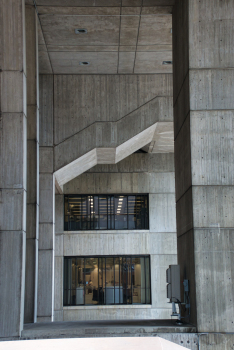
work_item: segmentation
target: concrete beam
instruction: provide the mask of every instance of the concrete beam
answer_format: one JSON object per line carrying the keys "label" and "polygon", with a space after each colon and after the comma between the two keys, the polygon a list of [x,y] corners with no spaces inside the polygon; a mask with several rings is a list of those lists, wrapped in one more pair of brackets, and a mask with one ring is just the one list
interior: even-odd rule
{"label": "concrete beam", "polygon": [[69,164],[58,170],[54,173],[56,180],[61,190],[64,184],[70,181],[88,170],[98,164],[115,164],[127,157],[150,142],[153,138],[155,130],[157,123],[138,134],[134,137],[115,148],[96,148],[77,159]]}

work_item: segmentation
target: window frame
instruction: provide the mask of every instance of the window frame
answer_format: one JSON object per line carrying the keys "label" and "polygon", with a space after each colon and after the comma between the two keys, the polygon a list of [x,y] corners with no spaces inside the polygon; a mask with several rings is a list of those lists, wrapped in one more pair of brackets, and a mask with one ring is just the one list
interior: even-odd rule
{"label": "window frame", "polygon": [[[63,307],[84,307],[88,306],[95,307],[95,306],[100,307],[100,306],[105,307],[115,306],[119,305],[124,306],[149,305],[152,305],[152,294],[151,271],[151,255],[149,254],[144,255],[140,254],[131,254],[129,255],[123,254],[119,255],[90,255],[68,256],[64,256],[63,263]],[[85,304],[85,292],[84,295],[84,304],[64,304],[65,278],[65,261],[69,259],[84,259],[84,271],[85,269],[85,259],[89,259],[92,258],[101,259],[105,258],[105,271],[102,271],[102,277],[105,272],[105,282],[106,280],[106,258],[122,258],[131,259],[131,266],[132,264],[132,258],[144,258],[144,263],[145,285],[145,303],[133,303],[133,291],[132,272],[131,275],[131,289],[130,287],[132,293],[131,298],[131,303],[121,303],[119,298],[119,303],[105,304],[105,303],[101,304]],[[148,258],[149,264],[149,288],[146,288],[146,267],[145,258]],[[146,302],[147,298],[146,297],[146,290],[149,289],[150,294],[149,301],[150,302]],[[106,301],[106,287],[104,287],[104,299],[106,303]],[[114,301],[115,299],[115,283],[114,281]],[[72,288],[68,288],[65,290],[72,290]],[[103,287],[103,278],[102,280],[102,289]],[[83,289],[85,291],[86,286],[84,286]],[[119,270],[119,277],[120,275],[120,268]],[[71,294],[70,297],[71,300]],[[99,281],[99,276],[98,279]]]}
{"label": "window frame", "polygon": [[[131,231],[138,230],[140,231],[145,230],[149,230],[149,193],[133,193],[127,194],[121,193],[119,194],[64,194],[64,204],[63,208],[64,218],[64,231],[78,231],[76,232],[83,231],[125,231],[123,230]],[[66,202],[66,198],[68,198],[68,206],[69,204],[69,198],[82,197],[84,198],[93,197],[98,197],[98,226],[100,227],[100,212],[99,203],[101,195],[107,197],[107,228],[95,228],[94,227],[94,221],[91,221],[91,213],[90,216],[90,224],[93,223],[93,228],[88,228],[72,229],[71,226],[72,221],[69,221],[70,215],[66,215],[65,210]],[[132,214],[129,214],[129,202],[128,198],[132,196],[136,196],[135,197],[139,196],[147,198],[147,208],[145,208],[144,219],[144,228],[129,228],[129,216]],[[115,213],[115,198],[121,197],[127,197],[127,228],[116,228],[116,221],[115,219],[117,215]],[[108,213],[108,198],[114,198],[114,207],[112,215]],[[114,217],[114,228],[109,228],[108,225],[109,219],[113,215]],[[68,218],[67,223],[66,220],[67,216]],[[87,213],[88,211],[88,205],[87,207]],[[82,219],[81,222],[82,225]],[[119,214],[122,215],[124,214]]]}

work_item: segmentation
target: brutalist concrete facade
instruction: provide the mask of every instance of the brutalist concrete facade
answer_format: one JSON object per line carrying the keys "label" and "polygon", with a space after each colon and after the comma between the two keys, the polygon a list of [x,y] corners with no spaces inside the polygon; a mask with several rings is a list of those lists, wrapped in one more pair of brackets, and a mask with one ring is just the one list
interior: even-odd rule
{"label": "brutalist concrete facade", "polygon": [[[20,337],[24,323],[98,319],[147,318],[169,318],[170,310],[167,303],[164,273],[169,264],[178,262],[181,267],[181,284],[184,277],[190,280],[191,322],[196,326],[198,334],[205,333],[200,338],[200,349],[231,349],[234,343],[233,262],[234,203],[233,118],[233,34],[234,5],[231,0],[206,0],[144,1],[140,4],[124,3],[122,26],[132,29],[127,36],[120,37],[121,44],[116,52],[110,54],[105,68],[102,54],[96,54],[98,64],[92,74],[81,74],[66,53],[59,52],[52,42],[53,15],[71,14],[78,16],[79,1],[70,1],[67,9],[61,1],[50,1],[48,8],[43,1],[2,0],[0,4],[1,27],[0,92],[1,103],[0,236],[0,338]],[[63,307],[63,257],[80,255],[81,249],[88,255],[90,246],[92,254],[149,254],[151,258],[152,305],[137,307]],[[149,193],[150,229],[146,232],[64,232],[63,227],[63,194],[110,193]],[[136,37],[137,26],[152,25],[155,12],[164,31],[173,36],[173,74],[166,65],[161,69],[153,60],[156,51],[161,63],[168,38],[160,31],[157,50],[142,36]],[[111,9],[99,0],[96,11],[106,11],[105,16],[119,16],[117,0]],[[148,53],[130,47],[134,36],[140,41],[146,40]],[[166,142],[162,135],[170,135],[174,122],[174,155],[170,137]],[[116,41],[115,17],[113,23],[105,22]],[[112,70],[112,64],[117,56],[119,66],[115,74]],[[94,16],[90,5],[82,14]],[[144,72],[141,64],[147,55],[147,61]],[[80,53],[69,56],[79,61]],[[63,34],[60,45],[66,51]],[[131,73],[131,65],[136,63],[136,70]],[[148,153],[133,153],[142,148]],[[89,56],[86,45],[82,50]],[[56,27],[64,22],[59,18]],[[127,22],[129,12],[133,18]],[[149,69],[153,65],[154,73]]]}

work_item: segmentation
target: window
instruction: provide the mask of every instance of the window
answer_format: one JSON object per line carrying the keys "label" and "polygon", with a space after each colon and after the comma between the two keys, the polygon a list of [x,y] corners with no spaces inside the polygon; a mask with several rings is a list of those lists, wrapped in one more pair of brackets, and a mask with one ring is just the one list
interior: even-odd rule
{"label": "window", "polygon": [[86,230],[129,230],[136,229],[140,230],[149,228],[148,219],[148,195],[67,195],[65,198],[65,218],[64,229],[65,231]]}
{"label": "window", "polygon": [[64,306],[77,305],[101,305],[124,304],[151,304],[150,279],[150,260],[149,256],[111,256],[99,257],[64,257]]}

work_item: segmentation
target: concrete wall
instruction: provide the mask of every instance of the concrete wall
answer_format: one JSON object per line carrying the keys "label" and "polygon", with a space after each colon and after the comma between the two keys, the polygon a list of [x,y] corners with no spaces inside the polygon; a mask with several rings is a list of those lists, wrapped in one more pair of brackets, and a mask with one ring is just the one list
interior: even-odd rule
{"label": "concrete wall", "polygon": [[[58,170],[97,147],[104,148],[117,147],[140,133],[157,122],[173,122],[172,103],[172,74],[156,74],[151,76],[143,75],[96,75],[90,76],[54,75],[54,82],[54,170]],[[146,141],[145,145],[151,141],[150,139]]]}
{"label": "concrete wall", "polygon": [[23,0],[17,0],[13,1],[0,1],[0,30],[1,34],[0,49],[1,54],[0,59],[0,78],[1,82],[0,95],[0,204],[0,292],[1,299],[0,306],[0,337],[15,337],[20,336],[23,327],[24,311],[25,273],[26,243],[26,222],[27,186],[26,182],[27,174],[27,101],[26,74],[25,29],[25,8]]}
{"label": "concrete wall", "polygon": [[[103,133],[99,130],[94,134],[88,131],[88,137],[76,138],[79,133],[90,128],[94,123],[99,122],[103,124],[126,120],[125,138],[129,137],[127,132],[135,123],[131,113],[138,113],[141,121],[137,127],[140,131],[147,127],[142,121],[150,116],[164,122],[172,122],[172,74],[160,74],[151,76],[140,75],[132,76],[64,76],[40,75],[40,201],[39,224],[38,297],[38,321],[47,321],[53,318],[51,307],[54,302],[54,320],[110,318],[169,318],[170,308],[167,303],[166,294],[165,271],[169,264],[176,263],[174,169],[173,154],[135,154],[114,165],[99,165],[64,185],[64,193],[149,193],[150,213],[150,230],[142,232],[85,232],[63,233],[63,196],[56,194],[55,241],[53,237],[53,171],[57,170],[58,163],[69,162],[69,154],[75,157],[84,149],[90,146],[90,140],[96,139],[98,147],[103,139],[106,147],[110,147],[115,135],[107,132]],[[114,307],[102,307],[102,311],[97,311],[99,307],[84,307],[63,309],[62,293],[63,289],[63,255],[143,254],[151,254],[152,278],[152,306]],[[69,147],[64,147],[62,152],[58,147],[69,139]],[[53,262],[52,257],[55,250],[54,287],[53,286]],[[54,299],[50,295],[54,288]],[[155,108],[154,100],[158,101]],[[143,115],[141,109],[145,109]]]}
{"label": "concrete wall", "polygon": [[54,270],[54,193],[55,189],[53,171],[53,75],[40,75],[40,140],[39,185],[39,196],[40,200],[39,223],[38,278],[38,301],[37,306],[38,310],[37,315],[37,322],[46,322],[53,321],[53,306],[54,300],[53,296],[54,280],[53,282]]}
{"label": "concrete wall", "polygon": [[37,15],[35,11],[35,7],[30,5],[26,5],[26,42],[27,76],[27,196],[26,245],[26,270],[25,293],[25,300],[24,323],[31,323],[36,320],[37,308],[37,298],[38,244],[39,218],[39,82],[38,59],[38,51],[37,28],[38,24]]}
{"label": "concrete wall", "polygon": [[233,90],[233,46],[231,42],[234,34],[233,30],[234,10],[232,1],[189,0],[185,1],[177,0],[174,7],[173,20],[174,109],[175,143],[175,169],[177,212],[178,257],[181,267],[182,277],[186,277],[190,280],[191,292],[191,321],[196,324],[199,332],[233,332],[234,299],[233,285],[234,277],[233,262],[234,254],[233,244],[234,212],[233,139],[233,113],[234,107]]}
{"label": "concrete wall", "polygon": [[[56,195],[56,214],[55,225],[56,239],[55,262],[55,320],[73,320],[139,318],[169,318],[171,313],[171,305],[167,304],[166,291],[165,271],[169,264],[175,264],[177,260],[175,213],[174,154],[148,154],[136,153],[115,165],[99,165],[68,183],[64,187],[65,194],[139,193],[149,193],[149,215],[150,229],[139,231],[91,231],[63,232],[63,195]],[[152,305],[114,306],[95,306],[63,307],[63,256],[89,255],[142,254],[149,254],[151,259],[151,271]]]}

